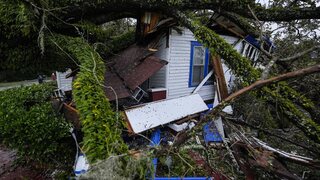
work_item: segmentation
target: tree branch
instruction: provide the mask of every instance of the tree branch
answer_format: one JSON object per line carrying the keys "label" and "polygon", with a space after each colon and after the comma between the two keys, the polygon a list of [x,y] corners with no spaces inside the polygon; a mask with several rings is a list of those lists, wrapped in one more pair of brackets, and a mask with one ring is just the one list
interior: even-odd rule
{"label": "tree branch", "polygon": [[269,84],[274,83],[281,81],[286,80],[297,77],[312,74],[318,72],[320,72],[320,64],[317,64],[317,65],[310,67],[287,73],[268,79],[264,80],[260,80],[255,82],[249,86],[246,87],[232,94],[225,99],[226,102],[230,101],[235,98],[236,98],[245,93],[248,91],[264,86]]}
{"label": "tree branch", "polygon": [[[246,18],[254,19],[254,17],[246,5],[250,5],[256,13],[256,16],[262,21],[290,21],[300,19],[320,19],[320,7],[311,7],[299,8],[295,7],[289,8],[283,7],[265,8],[251,0],[240,1],[228,0],[221,1],[221,0],[181,0],[177,1],[167,0],[119,0],[116,1],[112,0],[107,0],[101,1],[97,0],[92,2],[81,1],[76,4],[65,3],[64,6],[68,7],[60,15],[64,17],[64,20],[70,19],[77,20],[81,20],[82,18],[100,16],[103,14],[131,12],[148,11],[165,11],[169,7],[174,9],[183,11],[188,10],[195,10],[210,9],[217,12],[223,11],[238,14]],[[55,6],[60,7],[61,6],[61,2]]]}
{"label": "tree branch", "polygon": [[283,62],[296,60],[297,59],[302,56],[311,52],[315,50],[320,49],[320,45],[316,45],[318,46],[315,46],[304,51],[296,54],[290,57],[280,59],[277,61],[283,61]]}
{"label": "tree branch", "polygon": [[[196,126],[196,128],[201,128],[203,124],[209,120],[213,119],[213,117],[215,117],[221,112],[224,107],[228,105],[234,100],[240,96],[253,90],[274,83],[290,79],[301,76],[304,76],[315,73],[320,72],[320,64],[314,66],[287,73],[265,80],[261,80],[257,81],[249,86],[246,87],[230,95],[215,107],[204,117],[200,120]],[[181,145],[184,142],[190,137],[190,132],[192,131],[186,131],[184,132],[179,134],[178,139],[173,143],[177,146]]]}

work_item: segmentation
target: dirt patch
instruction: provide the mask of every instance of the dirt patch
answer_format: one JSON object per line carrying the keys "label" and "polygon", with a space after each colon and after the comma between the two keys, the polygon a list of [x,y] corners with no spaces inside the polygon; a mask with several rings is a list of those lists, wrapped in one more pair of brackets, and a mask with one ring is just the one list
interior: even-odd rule
{"label": "dirt patch", "polygon": [[41,180],[48,179],[40,173],[38,172],[25,167],[16,167],[13,171],[9,171],[5,173],[0,176],[0,180],[21,180],[29,179],[36,180]]}
{"label": "dirt patch", "polygon": [[14,161],[16,160],[16,152],[7,148],[2,145],[0,145],[0,180],[16,180],[29,179],[40,180],[47,179],[41,172],[34,169],[30,167],[17,166]]}
{"label": "dirt patch", "polygon": [[14,168],[14,162],[16,158],[16,152],[5,147],[0,145],[0,178],[1,176],[1,175],[8,171],[10,171],[10,169]]}

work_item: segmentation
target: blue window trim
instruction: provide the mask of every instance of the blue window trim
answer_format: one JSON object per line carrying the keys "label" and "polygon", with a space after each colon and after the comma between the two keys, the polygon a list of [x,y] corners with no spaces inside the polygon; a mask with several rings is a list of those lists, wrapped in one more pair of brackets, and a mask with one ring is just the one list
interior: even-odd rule
{"label": "blue window trim", "polygon": [[[189,87],[194,87],[198,86],[198,84],[194,85],[192,83],[193,67],[193,60],[194,50],[194,46],[203,46],[202,44],[197,41],[191,41],[191,48],[190,59],[190,63],[189,80]],[[208,73],[209,56],[209,52],[208,48],[206,48],[205,53],[205,60],[204,71],[204,75],[203,79]],[[212,83],[205,83],[205,85],[209,85]]]}

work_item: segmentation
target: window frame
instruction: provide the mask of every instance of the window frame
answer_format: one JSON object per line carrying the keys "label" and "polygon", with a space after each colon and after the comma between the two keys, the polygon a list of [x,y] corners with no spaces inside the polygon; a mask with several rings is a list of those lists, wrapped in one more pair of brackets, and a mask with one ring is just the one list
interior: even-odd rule
{"label": "window frame", "polygon": [[[205,48],[205,58],[204,67],[204,71],[202,79],[199,83],[196,84],[192,82],[193,80],[193,65],[194,51],[194,47],[198,47],[199,46],[203,47],[203,45],[197,41],[191,41],[191,45],[190,62],[189,79],[189,87],[197,87],[201,82],[207,75],[209,72],[208,73],[209,65],[209,52],[208,48]],[[203,85],[211,85],[214,84],[210,82],[210,83],[207,82]]]}

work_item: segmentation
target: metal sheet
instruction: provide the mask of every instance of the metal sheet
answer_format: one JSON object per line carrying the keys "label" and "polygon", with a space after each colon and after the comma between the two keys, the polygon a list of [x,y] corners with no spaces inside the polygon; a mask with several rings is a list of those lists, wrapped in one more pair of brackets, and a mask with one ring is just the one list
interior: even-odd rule
{"label": "metal sheet", "polygon": [[160,70],[163,66],[167,64],[169,62],[160,59],[156,57],[152,56],[148,57],[144,60],[138,65],[132,69],[127,71],[129,72],[124,76],[123,77],[124,80],[126,85],[127,86],[132,90],[134,90],[141,84],[145,81],[155,73]]}
{"label": "metal sheet", "polygon": [[129,123],[131,128],[134,133],[140,133],[158,126],[163,125],[188,116],[194,114],[208,110],[208,108],[199,94],[195,94],[179,98],[159,101],[158,101],[142,105],[125,110],[126,118]]}
{"label": "metal sheet", "polygon": [[111,101],[116,99],[116,97],[114,93],[111,88],[107,88],[109,87],[111,87],[115,90],[118,99],[129,97],[131,96],[131,93],[127,87],[126,89],[126,87],[121,79],[117,74],[110,71],[106,71],[105,76],[105,87],[106,85],[105,91],[107,98]]}

